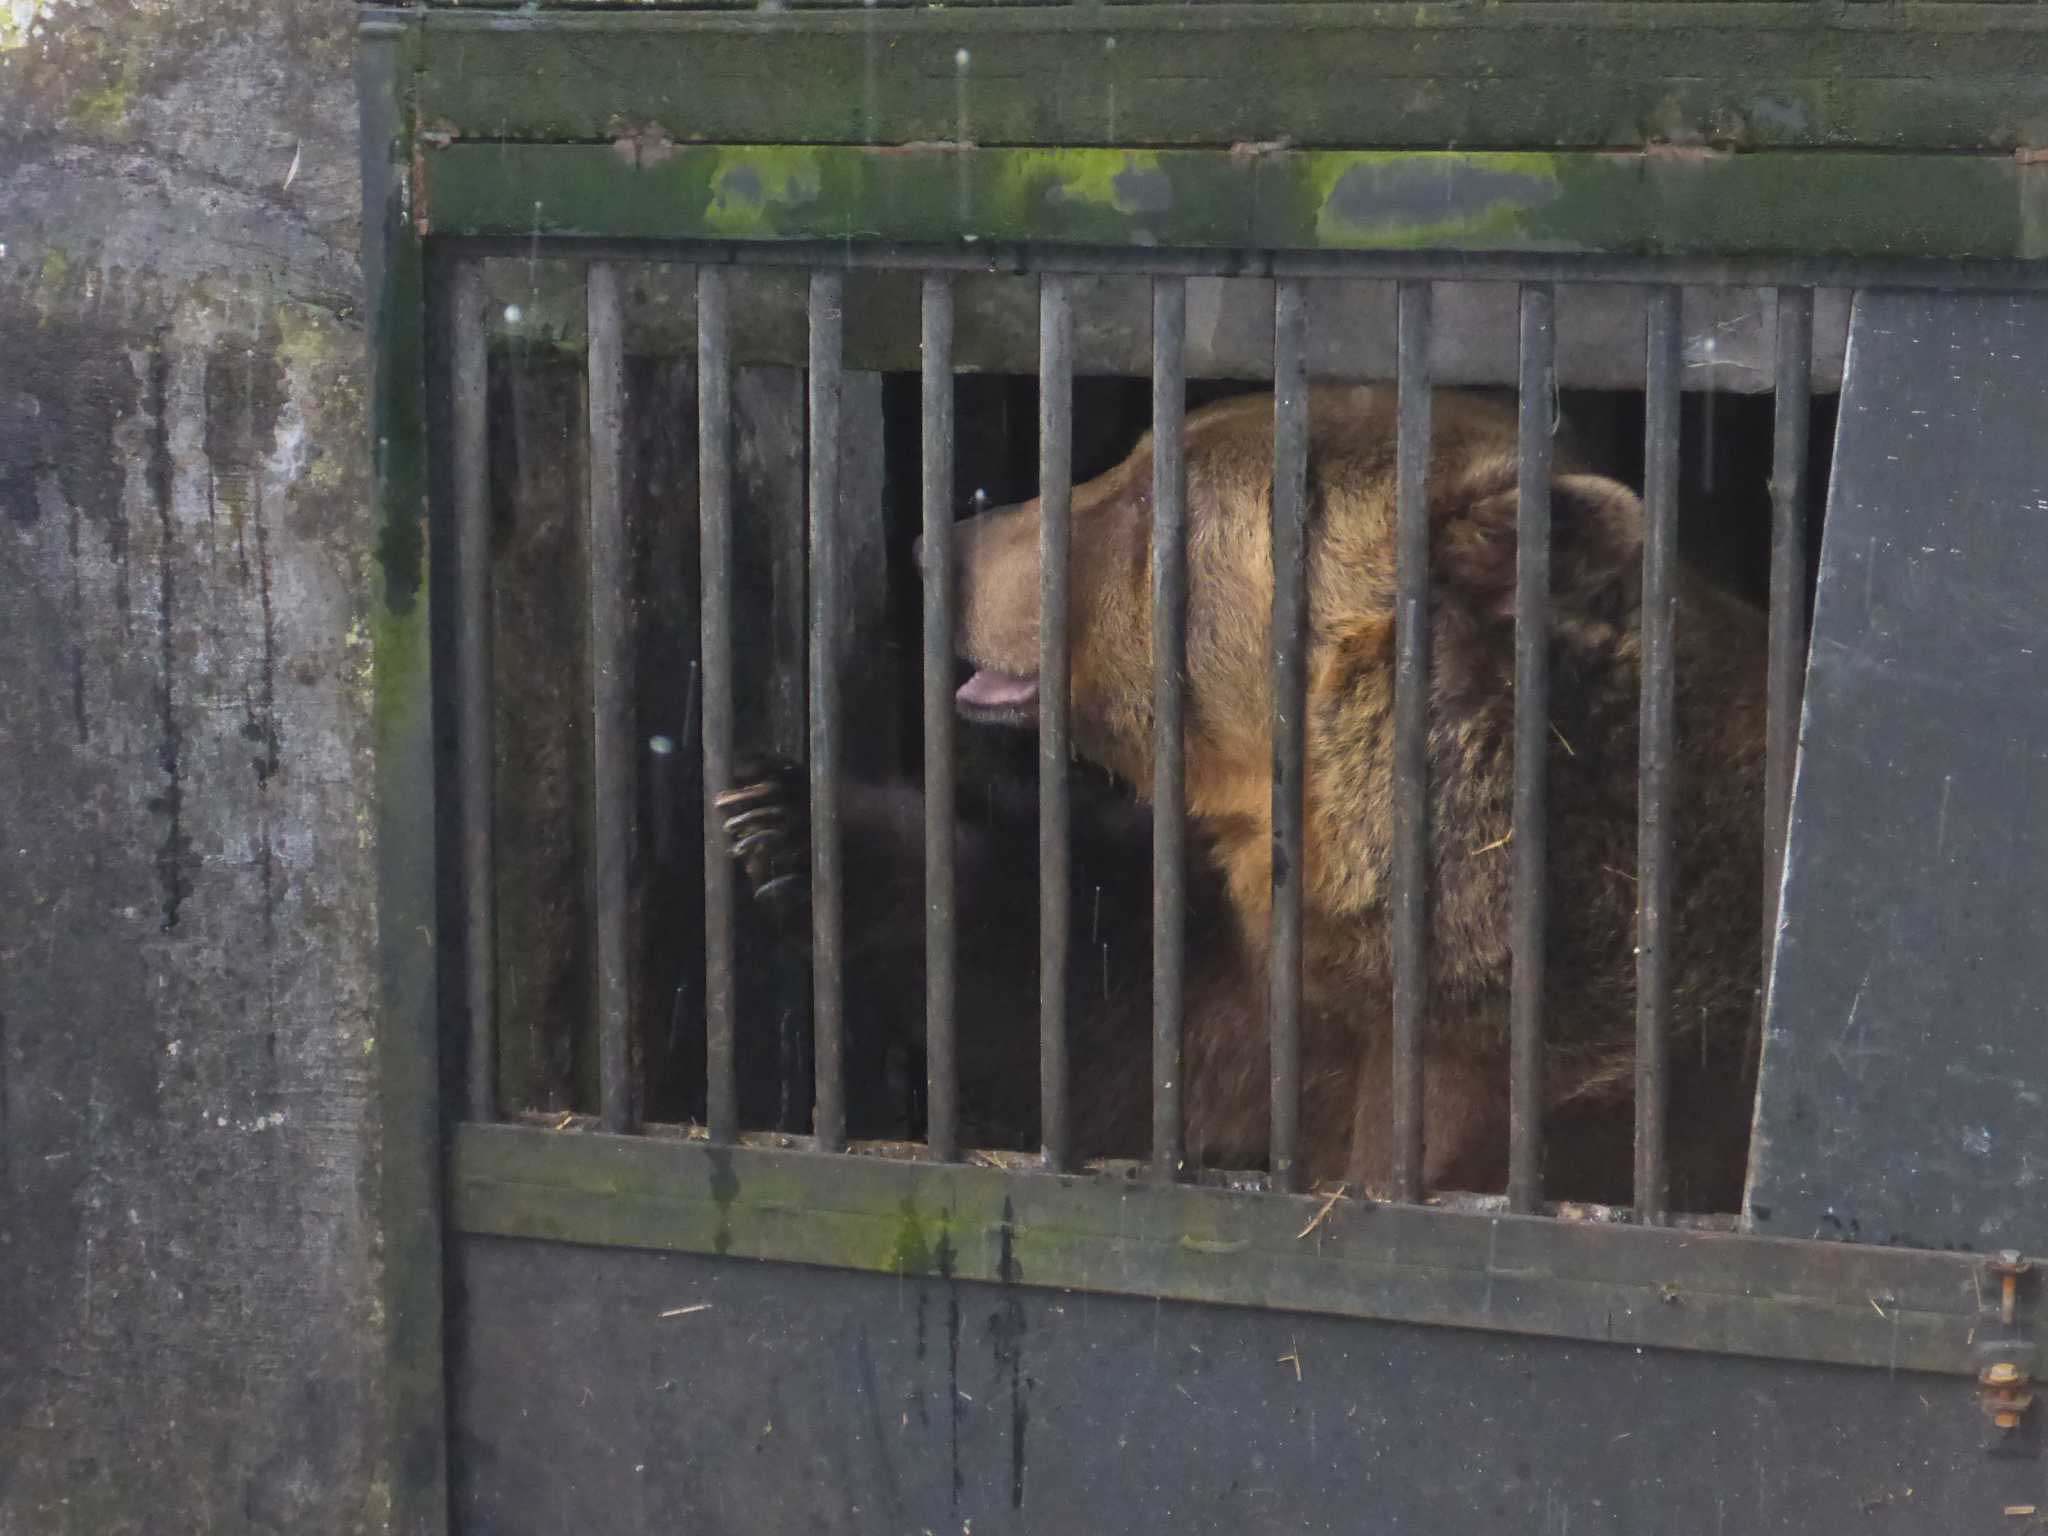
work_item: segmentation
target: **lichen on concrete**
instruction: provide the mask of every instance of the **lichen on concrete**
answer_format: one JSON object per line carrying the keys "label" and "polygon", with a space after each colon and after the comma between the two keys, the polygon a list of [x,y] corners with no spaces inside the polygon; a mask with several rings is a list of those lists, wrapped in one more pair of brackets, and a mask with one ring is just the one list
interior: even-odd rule
{"label": "lichen on concrete", "polygon": [[315,0],[5,0],[0,13],[0,535],[0,817],[10,841],[0,872],[0,1320],[0,1530],[118,1533],[168,1530],[369,1531],[383,1522],[373,1209],[374,855],[363,834],[373,763],[364,638],[371,623],[364,352],[355,243],[357,195],[352,6]]}

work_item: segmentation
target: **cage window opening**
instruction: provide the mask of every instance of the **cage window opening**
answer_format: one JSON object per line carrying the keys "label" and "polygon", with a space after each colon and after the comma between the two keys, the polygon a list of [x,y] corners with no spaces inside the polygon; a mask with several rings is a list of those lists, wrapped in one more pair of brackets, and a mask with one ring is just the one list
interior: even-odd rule
{"label": "cage window opening", "polygon": [[[588,473],[591,741],[595,801],[591,908],[596,939],[597,1112],[607,1128],[631,1129],[639,1119],[640,1071],[623,956],[632,894],[617,873],[631,867],[633,778],[656,768],[620,710],[631,673],[622,480],[629,408],[620,268],[607,261],[588,268]],[[837,847],[843,782],[844,528],[838,452],[845,376],[844,275],[814,273],[807,284],[808,742],[815,1146],[832,1151],[848,1144],[844,930],[858,898]],[[1421,278],[1400,284],[1397,295],[1396,819],[1394,1050],[1392,1110],[1396,1193],[1412,1201],[1444,1192],[1423,1187],[1429,1133],[1420,1097],[1430,1046],[1429,661],[1428,562],[1414,562],[1416,521],[1427,549],[1424,470],[1430,461],[1431,320],[1439,318]],[[1509,1125],[1507,1207],[1524,1212],[1548,1207],[1541,1176],[1544,990],[1544,755],[1522,744],[1544,734],[1556,345],[1548,284],[1521,288],[1516,570],[1512,1113]],[[1184,1106],[1179,1022],[1185,1008],[1184,656],[1187,534],[1180,421],[1187,398],[1186,282],[1177,275],[1152,282],[1152,1141],[1144,1150],[1155,1173],[1193,1175],[1178,1122]],[[1070,278],[1040,281],[1040,525],[1039,837],[1041,1153],[1055,1169],[1077,1166],[1067,1017],[1069,972],[1092,958],[1073,945],[1070,674],[1075,469],[1075,296]],[[1676,785],[1669,738],[1676,664],[1668,620],[1675,596],[1681,355],[1676,289],[1652,295],[1645,395],[1644,696],[1639,797],[1637,1199],[1644,1220],[1668,1214],[1660,1096],[1667,1095],[1673,856],[1668,845]],[[953,565],[946,557],[960,467],[954,417],[953,276],[934,274],[920,282],[923,566],[924,1028],[922,1085],[927,1153],[942,1162],[961,1156],[952,835],[957,764],[948,639],[954,620]],[[1306,649],[1289,646],[1306,598],[1291,599],[1305,559],[1300,535],[1288,532],[1308,500],[1291,489],[1297,431],[1305,462],[1309,336],[1288,337],[1303,284],[1275,284],[1273,971],[1269,974],[1270,1143],[1264,1176],[1276,1189],[1299,1181],[1299,980],[1289,1001],[1284,967],[1306,835],[1299,808],[1307,762],[1290,740],[1302,722]],[[720,830],[709,800],[732,775],[731,357],[720,270],[696,295],[702,755],[707,839]],[[1811,294],[1787,289],[1776,316],[1784,359],[1774,405],[1770,790],[1762,821],[1772,867],[1781,856],[1804,570],[1783,560],[1803,537],[1807,398],[1790,392],[1788,370],[1810,382],[1810,338],[1798,340],[1801,296],[1811,326]],[[750,1020],[739,1018],[731,968],[735,901],[731,861],[706,858],[704,935],[705,1120],[716,1140],[731,1142],[746,1130],[732,1084]],[[473,1083],[473,1118],[489,1118]]]}

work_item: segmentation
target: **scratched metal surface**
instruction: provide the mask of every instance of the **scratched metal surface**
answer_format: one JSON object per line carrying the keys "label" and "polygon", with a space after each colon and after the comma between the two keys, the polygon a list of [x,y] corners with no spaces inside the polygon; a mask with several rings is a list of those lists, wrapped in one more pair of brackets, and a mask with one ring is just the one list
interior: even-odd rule
{"label": "scratched metal surface", "polygon": [[1767,1030],[1750,1206],[1761,1232],[1990,1250],[2048,1244],[2048,1118],[2041,1113],[2048,1075],[2048,828],[2036,795],[2048,782],[2048,304],[2036,297],[1863,294],[1855,311],[1823,546],[1774,985]]}
{"label": "scratched metal surface", "polygon": [[463,1533],[828,1533],[1385,1531],[1575,1533],[1991,1531],[2024,1528],[2006,1509],[2041,1502],[2037,1430],[1998,1443],[1965,1380],[1498,1337],[1460,1330],[1370,1323],[677,1255],[473,1237],[456,1240],[451,1342],[453,1527]]}

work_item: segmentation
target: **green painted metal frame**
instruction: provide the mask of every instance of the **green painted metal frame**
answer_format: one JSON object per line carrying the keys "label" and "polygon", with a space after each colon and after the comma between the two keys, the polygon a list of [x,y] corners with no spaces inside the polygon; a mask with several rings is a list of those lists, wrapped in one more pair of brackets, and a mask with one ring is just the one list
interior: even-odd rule
{"label": "green painted metal frame", "polygon": [[939,141],[1030,147],[1196,147],[1284,141],[1298,148],[1639,149],[1650,143],[1762,150],[2011,151],[2048,145],[2048,13],[2034,4],[1616,3],[1606,0],[1482,4],[1424,3],[981,5],[599,12],[429,11],[423,58],[424,127],[460,138],[584,144],[653,133],[681,143],[899,144]]}
{"label": "green painted metal frame", "polygon": [[877,148],[803,145],[575,146],[449,143],[424,150],[422,207],[432,233],[472,237],[885,242],[942,246],[1017,243],[1220,252],[1501,252],[1739,260],[1791,256],[1892,261],[2031,261],[2048,255],[2048,222],[2028,216],[2032,201],[2048,202],[2048,168],[2006,156],[1821,153],[1674,156],[1644,152],[1242,152],[1203,150]]}
{"label": "green painted metal frame", "polygon": [[1973,1333],[1995,1319],[1998,1284],[1973,1256],[1768,1239],[1730,1233],[1339,1201],[1087,1175],[1062,1176],[854,1154],[838,1155],[508,1125],[463,1125],[453,1136],[451,1220],[464,1233],[748,1258],[1432,1324],[1622,1344],[1971,1376]]}
{"label": "green painted metal frame", "polygon": [[1988,1290],[1981,1260],[1954,1255],[1395,1207],[960,1166],[499,1126],[443,1126],[438,1089],[426,540],[426,243],[712,241],[732,251],[899,244],[966,253],[1006,244],[1131,255],[1158,248],[1224,270],[1233,256],[1397,253],[1896,263],[1955,260],[2028,265],[2048,250],[2048,55],[2048,6],[1948,3],[1377,3],[813,5],[770,13],[714,2],[693,10],[366,8],[362,57],[366,263],[374,320],[380,591],[376,650],[384,977],[384,1226],[395,1530],[440,1531],[447,1519],[441,1253],[443,1231],[744,1256],[900,1274],[923,1273],[1967,1376]]}
{"label": "green painted metal frame", "polygon": [[373,602],[374,680],[381,1010],[377,1049],[381,1138],[379,1211],[386,1360],[386,1481],[390,1494],[389,1529],[400,1536],[432,1536],[447,1529],[448,1495],[443,1333],[444,1152],[437,997],[435,805],[427,523],[429,447],[426,430],[428,324],[425,251],[413,214],[413,149],[421,26],[416,19],[389,12],[363,14],[357,64],[364,205],[362,251],[371,338],[373,499],[378,574]]}

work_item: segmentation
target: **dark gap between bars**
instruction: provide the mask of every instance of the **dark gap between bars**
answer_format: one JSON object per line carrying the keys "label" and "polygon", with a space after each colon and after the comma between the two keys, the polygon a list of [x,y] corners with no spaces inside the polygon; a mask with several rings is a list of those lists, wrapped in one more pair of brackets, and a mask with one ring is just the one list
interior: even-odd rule
{"label": "dark gap between bars", "polygon": [[1041,1136],[1046,1167],[1057,1172],[1071,1168],[1066,1000],[1070,904],[1069,665],[1069,592],[1073,323],[1070,287],[1066,278],[1048,274],[1040,283],[1040,491],[1041,501],[1039,713]]}
{"label": "dark gap between bars", "polygon": [[954,467],[953,288],[949,275],[926,275],[922,287],[922,437],[924,833],[927,976],[926,1015],[928,1155],[938,1162],[959,1158],[956,1032],[955,859],[954,573],[951,553]]}
{"label": "dark gap between bars", "polygon": [[586,268],[589,483],[588,488],[593,774],[593,869],[601,1121],[607,1131],[626,1132],[637,1128],[637,1099],[631,1077],[628,933],[632,776],[629,604],[630,573],[622,494],[625,404],[622,306],[618,268],[600,261]]}
{"label": "dark gap between bars", "polygon": [[1299,280],[1276,283],[1274,305],[1274,458],[1271,509],[1271,560],[1274,584],[1271,619],[1272,758],[1269,947],[1270,1172],[1276,1189],[1299,1189],[1299,1119],[1301,1088],[1302,903],[1307,609],[1305,561],[1309,408],[1305,350],[1306,295]]}
{"label": "dark gap between bars", "polygon": [[495,756],[488,455],[488,369],[481,260],[464,260],[453,265],[451,370],[459,715],[459,797],[462,831],[463,947],[467,1017],[466,1064],[469,1119],[485,1123],[498,1118],[496,1000],[494,825]]}
{"label": "dark gap between bars", "polygon": [[714,1144],[732,1144],[738,1132],[734,977],[735,873],[731,859],[716,856],[724,844],[723,820],[715,800],[731,783],[734,724],[731,598],[734,562],[733,549],[732,369],[729,342],[726,274],[722,270],[705,266],[697,270],[700,541],[700,651],[703,814],[705,923],[706,1092],[708,1133]]}
{"label": "dark gap between bars", "polygon": [[840,813],[842,612],[839,490],[844,276],[839,271],[813,271],[809,289],[809,673],[811,681],[809,729],[812,888],[815,1099],[813,1128],[818,1151],[842,1151],[846,1144],[843,1055],[843,970]]}
{"label": "dark gap between bars", "polygon": [[1153,282],[1153,511],[1152,636],[1154,672],[1153,855],[1153,1172],[1162,1181],[1180,1178],[1185,1160],[1182,1101],[1187,841],[1185,815],[1184,721],[1187,599],[1185,434],[1185,280],[1166,276]]}
{"label": "dark gap between bars", "polygon": [[1767,998],[1773,959],[1798,736],[1806,654],[1805,635],[1807,462],[1811,404],[1813,293],[1803,288],[1776,289],[1776,325],[1767,698],[1763,957],[1762,972],[1763,996]]}
{"label": "dark gap between bars", "polygon": [[1635,1087],[1635,1209],[1644,1222],[1663,1222],[1668,1206],[1666,1127],[1671,945],[1670,921],[1674,868],[1670,795],[1674,777],[1674,638],[1677,591],[1675,568],[1680,413],[1680,289],[1664,285],[1650,294],[1647,324],[1645,511],[1642,599],[1641,725],[1639,742],[1637,1000]]}
{"label": "dark gap between bars", "polygon": [[1432,293],[1428,281],[1399,284],[1397,352],[1397,593],[1393,875],[1392,1182],[1396,1198],[1411,1203],[1422,1200],[1424,1143],[1422,1057],[1428,997],[1428,907],[1429,843],[1427,742],[1430,647],[1428,600],[1429,529],[1426,476],[1430,458],[1431,406],[1428,370]]}
{"label": "dark gap between bars", "polygon": [[1547,787],[1551,556],[1551,477],[1556,408],[1553,290],[1547,284],[1529,284],[1520,290],[1520,351],[1518,389],[1518,490],[1515,631],[1514,799],[1511,826],[1514,851],[1510,1055],[1509,1209],[1523,1215],[1537,1210],[1542,1197],[1542,1019],[1547,908]]}

